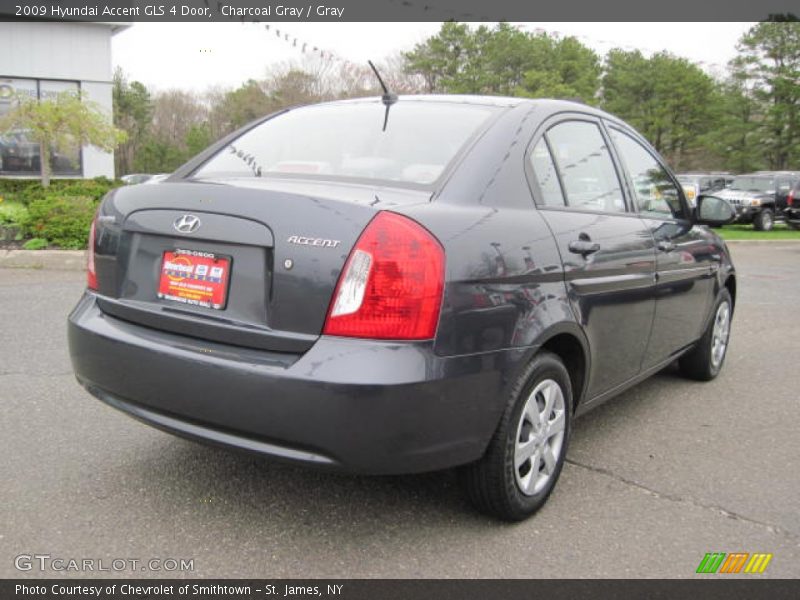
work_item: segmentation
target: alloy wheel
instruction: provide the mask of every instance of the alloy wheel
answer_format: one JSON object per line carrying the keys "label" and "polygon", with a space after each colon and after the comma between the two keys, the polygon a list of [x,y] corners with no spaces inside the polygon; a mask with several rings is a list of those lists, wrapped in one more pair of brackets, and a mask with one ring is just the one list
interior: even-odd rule
{"label": "alloy wheel", "polygon": [[721,303],[716,312],[712,333],[711,354],[711,360],[712,364],[716,369],[720,366],[725,355],[728,343],[730,328],[730,306],[727,301]]}
{"label": "alloy wheel", "polygon": [[564,394],[558,383],[551,379],[545,379],[536,385],[529,395],[521,413],[517,430],[514,454],[514,468],[516,483],[523,494],[530,496],[537,494],[543,489],[556,471],[559,458],[563,449],[566,419]]}

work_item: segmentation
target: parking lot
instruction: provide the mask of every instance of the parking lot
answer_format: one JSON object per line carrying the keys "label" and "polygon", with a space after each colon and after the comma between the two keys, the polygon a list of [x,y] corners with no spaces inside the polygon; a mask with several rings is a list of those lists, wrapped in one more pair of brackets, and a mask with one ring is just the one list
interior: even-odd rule
{"label": "parking lot", "polygon": [[454,472],[402,477],[349,477],[296,468],[185,441],[144,426],[91,398],[73,379],[66,347],[65,318],[85,287],[83,273],[0,268],[0,482],[0,577],[61,576],[62,572],[17,571],[14,558],[21,554],[46,554],[67,559],[193,559],[194,572],[121,571],[113,576],[292,577],[689,577],[707,552],[768,552],[774,555],[764,577],[800,577],[800,413],[798,363],[800,356],[800,244],[737,244],[731,248],[740,277],[730,351],[721,377],[707,385],[685,381],[670,368],[577,421],[561,481],[546,507],[532,519],[517,525],[500,524],[475,513],[461,494]]}

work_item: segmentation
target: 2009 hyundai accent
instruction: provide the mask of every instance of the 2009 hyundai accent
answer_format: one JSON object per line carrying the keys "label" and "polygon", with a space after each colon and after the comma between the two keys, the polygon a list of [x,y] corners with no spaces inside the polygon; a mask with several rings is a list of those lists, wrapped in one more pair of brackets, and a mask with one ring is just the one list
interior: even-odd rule
{"label": "2009 hyundai accent", "polygon": [[690,210],[680,185],[645,139],[617,118],[580,104],[563,101],[449,96],[418,96],[344,101],[296,108],[272,115],[221,140],[157,186],[129,186],[112,191],[101,204],[91,232],[87,291],[69,318],[69,347],[78,381],[100,400],[158,428],[183,436],[320,467],[370,474],[412,473],[461,466],[470,497],[483,511],[511,521],[525,518],[542,506],[556,483],[567,451],[573,418],[677,360],[686,376],[705,381],[717,376],[725,357],[736,290],[735,271],[725,244],[705,226],[729,222],[734,212],[722,199],[702,196]]}

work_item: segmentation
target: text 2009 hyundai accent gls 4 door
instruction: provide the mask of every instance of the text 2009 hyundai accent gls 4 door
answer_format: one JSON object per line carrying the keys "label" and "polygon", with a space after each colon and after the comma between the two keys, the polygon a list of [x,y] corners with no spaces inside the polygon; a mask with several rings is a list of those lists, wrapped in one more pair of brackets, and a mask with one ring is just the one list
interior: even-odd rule
{"label": "text 2009 hyundai accent gls 4 door", "polygon": [[387,107],[378,99],[336,102],[282,111],[233,134],[188,163],[159,186],[124,186],[105,197],[92,228],[87,291],[69,318],[69,344],[77,380],[99,399],[149,424],[180,435],[320,467],[375,474],[422,472],[462,465],[469,496],[484,511],[513,521],[539,509],[553,489],[565,458],[573,418],[678,359],[685,375],[704,381],[716,376],[724,362],[736,288],[735,272],[724,243],[701,223],[718,224],[732,218],[731,206],[714,197],[701,198],[691,212],[676,180],[642,137],[612,115],[565,101],[408,96]]}

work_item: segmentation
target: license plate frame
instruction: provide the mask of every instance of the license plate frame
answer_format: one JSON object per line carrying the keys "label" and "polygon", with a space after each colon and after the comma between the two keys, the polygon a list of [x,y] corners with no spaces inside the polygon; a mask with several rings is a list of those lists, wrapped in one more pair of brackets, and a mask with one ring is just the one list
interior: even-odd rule
{"label": "license plate frame", "polygon": [[233,261],[231,256],[202,251],[176,249],[164,251],[161,257],[156,294],[158,298],[167,302],[216,310],[226,309],[229,293],[229,284]]}

